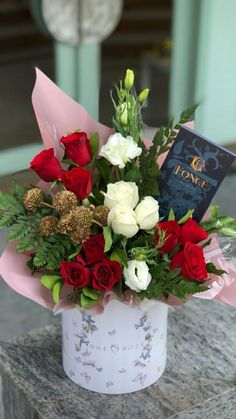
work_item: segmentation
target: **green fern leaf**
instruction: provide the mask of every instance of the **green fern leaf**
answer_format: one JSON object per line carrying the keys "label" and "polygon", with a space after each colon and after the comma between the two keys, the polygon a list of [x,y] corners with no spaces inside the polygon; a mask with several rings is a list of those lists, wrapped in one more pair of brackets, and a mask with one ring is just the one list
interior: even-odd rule
{"label": "green fern leaf", "polygon": [[0,229],[2,229],[7,227],[13,224],[15,220],[16,217],[11,215],[5,214],[0,216]]}
{"label": "green fern leaf", "polygon": [[7,241],[19,240],[28,235],[31,231],[33,226],[30,223],[27,219],[22,219],[18,218],[17,223],[12,226],[11,230],[8,235],[7,239],[9,240]]}
{"label": "green fern leaf", "polygon": [[30,188],[17,183],[16,181],[13,181],[11,186],[10,193],[18,200],[23,200],[23,198],[25,194]]}
{"label": "green fern leaf", "polygon": [[33,258],[33,265],[37,268],[45,267],[50,270],[54,270],[59,268],[61,261],[67,259],[71,253],[75,250],[75,245],[74,247],[73,243],[68,239],[69,238],[59,234],[58,234],[45,238],[43,240],[37,248],[37,250]]}
{"label": "green fern leaf", "polygon": [[4,192],[0,191],[0,209],[8,210],[9,211],[13,209],[14,212],[15,206],[16,204],[17,206],[17,201],[15,197],[14,198],[11,194]]}

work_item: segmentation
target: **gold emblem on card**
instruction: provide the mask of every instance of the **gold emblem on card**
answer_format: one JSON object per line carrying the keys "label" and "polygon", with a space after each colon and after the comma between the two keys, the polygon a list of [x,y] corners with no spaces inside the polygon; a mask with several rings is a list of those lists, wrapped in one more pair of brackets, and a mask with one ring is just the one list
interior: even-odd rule
{"label": "gold emblem on card", "polygon": [[194,156],[194,157],[190,165],[194,171],[201,172],[205,169],[206,165],[205,161],[200,157],[198,156]]}

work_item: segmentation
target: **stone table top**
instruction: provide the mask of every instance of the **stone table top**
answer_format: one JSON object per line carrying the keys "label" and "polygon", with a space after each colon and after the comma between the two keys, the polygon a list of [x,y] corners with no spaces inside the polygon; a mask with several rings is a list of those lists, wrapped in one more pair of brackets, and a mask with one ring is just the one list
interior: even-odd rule
{"label": "stone table top", "polygon": [[236,309],[218,302],[196,299],[170,310],[168,334],[168,359],[166,371],[158,382],[150,387],[139,392],[123,395],[105,395],[91,392],[79,387],[68,379],[63,372],[61,357],[61,346],[60,325],[49,326],[32,332],[8,342],[2,342],[0,346],[0,367],[3,383],[3,399],[5,410],[5,419],[78,419],[82,418],[91,419],[139,418],[150,419],[184,418],[232,419],[236,417],[236,335],[235,331],[236,317]]}

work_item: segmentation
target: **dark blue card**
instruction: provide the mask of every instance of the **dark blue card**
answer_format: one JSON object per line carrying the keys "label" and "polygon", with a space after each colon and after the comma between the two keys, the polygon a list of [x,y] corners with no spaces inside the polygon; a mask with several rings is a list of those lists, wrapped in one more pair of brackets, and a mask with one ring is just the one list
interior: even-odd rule
{"label": "dark blue card", "polygon": [[199,222],[207,209],[218,188],[229,170],[231,165],[236,157],[235,154],[217,145],[190,129],[182,126],[165,160],[161,169],[161,174],[158,178],[160,193],[158,200],[160,207],[160,215],[165,218],[167,217],[171,208],[173,208],[177,220],[181,218],[189,209],[194,209],[193,218]]}

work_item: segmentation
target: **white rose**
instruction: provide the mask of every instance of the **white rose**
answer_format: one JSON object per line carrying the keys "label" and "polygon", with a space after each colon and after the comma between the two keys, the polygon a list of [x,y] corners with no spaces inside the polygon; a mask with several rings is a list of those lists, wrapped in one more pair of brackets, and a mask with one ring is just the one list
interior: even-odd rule
{"label": "white rose", "polygon": [[119,166],[120,170],[124,168],[126,163],[133,159],[141,155],[142,150],[133,139],[131,136],[124,137],[119,133],[115,133],[109,137],[107,143],[101,147],[99,154],[101,156],[108,160],[112,164],[115,166]]}
{"label": "white rose", "polygon": [[139,229],[138,227],[136,218],[135,213],[130,207],[123,205],[117,205],[111,209],[108,215],[108,224],[112,229],[115,233],[120,234],[128,238],[132,237],[137,233]]}
{"label": "white rose", "polygon": [[137,292],[139,292],[142,290],[146,290],[152,278],[151,277],[148,266],[145,261],[142,261],[132,260],[128,262],[128,267],[124,268],[123,272],[125,279],[125,284],[131,289]]}
{"label": "white rose", "polygon": [[149,230],[153,228],[159,220],[159,206],[158,201],[157,201],[153,198],[150,196],[146,196],[138,205],[135,210],[137,221],[141,229],[145,230]]}
{"label": "white rose", "polygon": [[104,201],[104,205],[110,209],[119,204],[122,205],[129,206],[133,208],[137,205],[139,198],[138,189],[137,185],[133,182],[118,181],[118,182],[112,184],[108,184],[107,187],[107,193],[104,193],[105,198]]}

